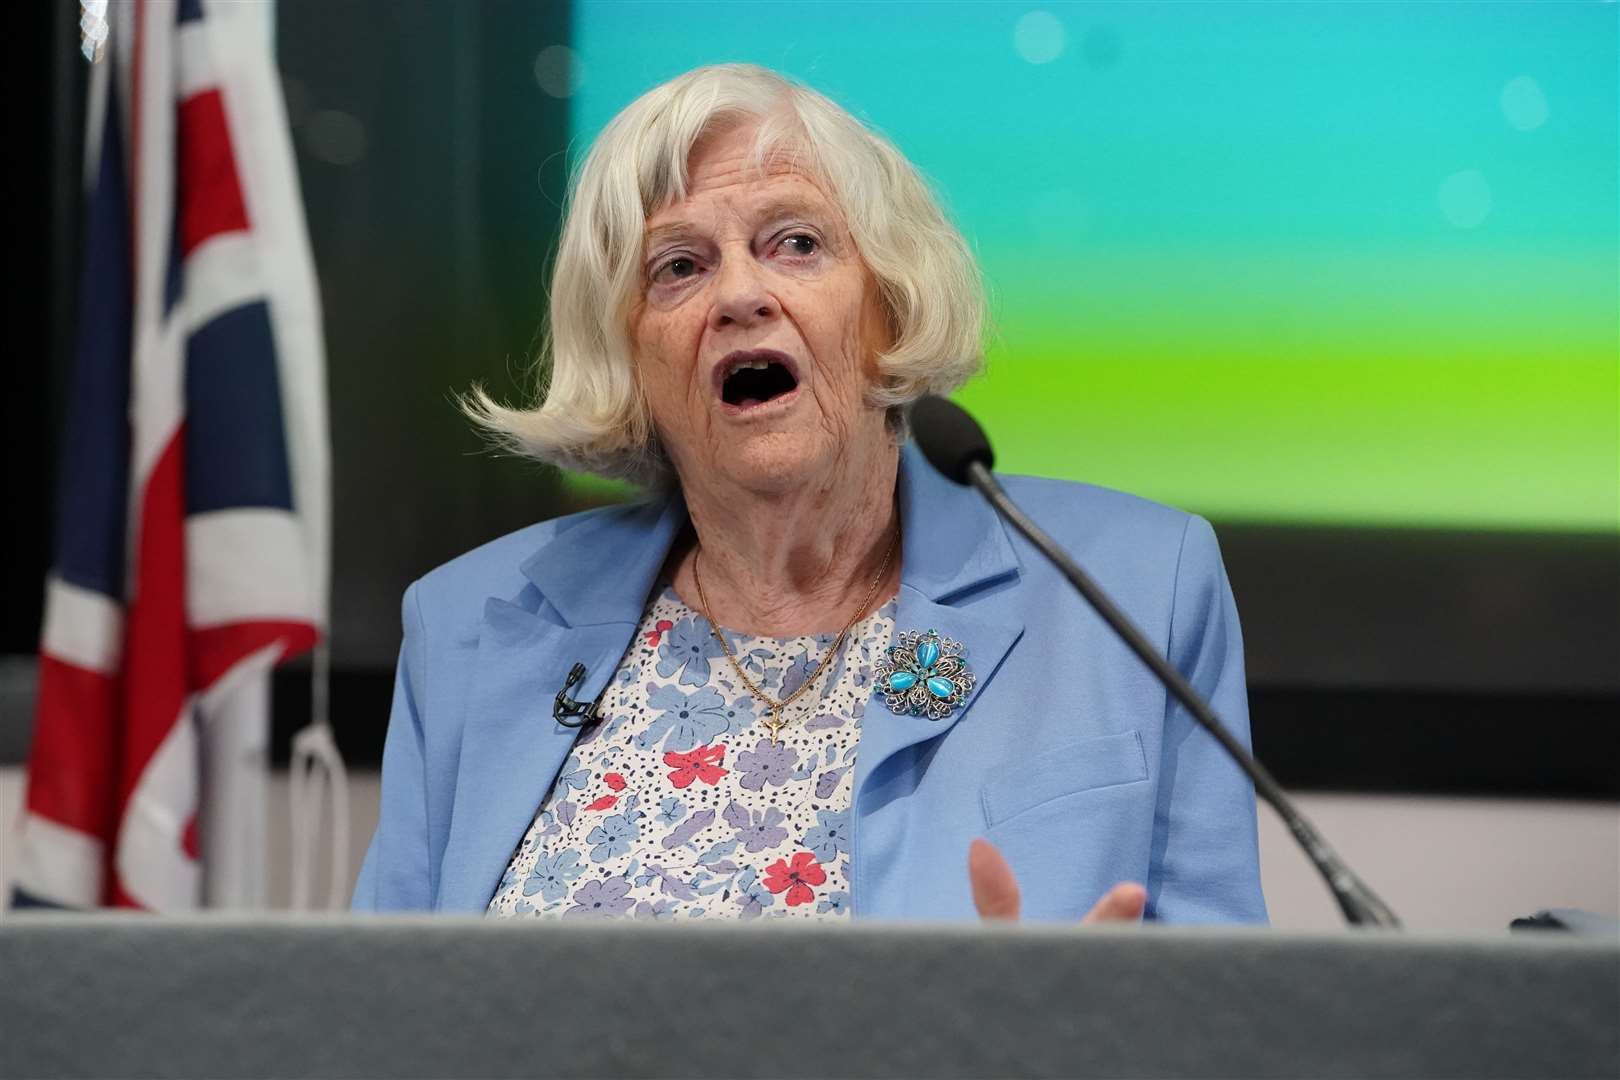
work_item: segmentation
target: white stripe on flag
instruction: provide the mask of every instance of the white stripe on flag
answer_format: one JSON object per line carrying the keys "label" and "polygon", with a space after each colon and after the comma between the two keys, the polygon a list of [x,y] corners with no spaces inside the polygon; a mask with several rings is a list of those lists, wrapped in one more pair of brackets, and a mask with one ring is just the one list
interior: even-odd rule
{"label": "white stripe on flag", "polygon": [[130,471],[129,512],[131,567],[140,543],[139,529],[147,486],[158,460],[173,440],[184,417],[184,339],[175,320],[165,318],[168,261],[175,221],[177,122],[173,56],[175,5],[147,3],[127,5],[140,29],[130,40],[132,54],[138,50],[139,98],[131,93],[130,153],[133,209],[134,277],[132,336]]}
{"label": "white stripe on flag", "polygon": [[216,73],[210,48],[207,23],[205,19],[181,24],[175,34],[177,81],[176,89],[178,100],[182,102],[196,93],[214,88],[216,84]]}
{"label": "white stripe on flag", "polygon": [[174,316],[183,337],[187,338],[219,316],[244,305],[266,299],[261,253],[255,235],[250,232],[218,233],[198,245],[185,260],[185,290]]}
{"label": "white stripe on flag", "polygon": [[20,857],[14,884],[36,899],[66,907],[88,908],[100,905],[103,845],[99,839],[36,814],[25,813],[17,833]]}
{"label": "white stripe on flag", "polygon": [[199,806],[198,737],[192,714],[192,702],[189,698],[139,778],[126,807],[115,855],[116,869],[125,891],[147,910],[164,914],[198,908],[203,870],[183,849],[185,827]]}
{"label": "white stripe on flag", "polygon": [[101,674],[114,675],[119,671],[123,636],[124,614],[120,606],[104,594],[68,583],[53,573],[46,580],[45,617],[41,645],[41,651],[57,660]]}
{"label": "white stripe on flag", "polygon": [[310,555],[305,546],[308,541],[297,516],[285,510],[262,508],[242,508],[189,515],[186,525],[187,591],[187,623],[196,629],[236,622],[269,620],[312,621],[315,607],[308,588]]}

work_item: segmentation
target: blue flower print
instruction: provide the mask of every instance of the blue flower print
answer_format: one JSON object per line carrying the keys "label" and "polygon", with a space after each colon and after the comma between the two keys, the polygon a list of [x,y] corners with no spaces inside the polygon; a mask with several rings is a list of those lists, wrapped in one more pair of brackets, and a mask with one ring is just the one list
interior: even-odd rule
{"label": "blue flower print", "polygon": [[817,914],[824,914],[829,912],[840,915],[845,913],[848,904],[849,896],[847,891],[840,890],[829,893],[817,903]]}
{"label": "blue flower print", "polygon": [[567,789],[574,789],[583,790],[589,785],[590,771],[582,767],[568,772],[560,774],[556,782],[556,796],[566,797]]}
{"label": "blue flower print", "polygon": [[692,900],[696,898],[696,894],[688,883],[683,881],[674,873],[665,869],[661,866],[649,864],[645,870],[659,881],[660,892],[680,900]]}
{"label": "blue flower print", "polygon": [[787,838],[788,830],[778,824],[785,819],[785,813],[778,807],[768,806],[756,819],[749,809],[734,801],[727,806],[722,815],[727,824],[737,831],[737,838],[742,841],[749,852],[758,852],[775,846]]}
{"label": "blue flower print", "polygon": [[848,812],[823,809],[817,812],[818,824],[805,832],[801,843],[802,847],[812,852],[822,864],[831,863],[839,853],[849,851],[848,827]]}
{"label": "blue flower print", "polygon": [[711,808],[695,812],[668,834],[661,839],[660,844],[665,850],[672,850],[687,843],[699,832],[713,822],[715,814]]}
{"label": "blue flower print", "polygon": [[703,686],[710,681],[710,660],[723,657],[723,653],[706,625],[700,625],[696,616],[677,621],[672,629],[667,632],[659,649],[659,661],[655,669],[660,677],[668,678],[678,670],[682,671],[679,682],[688,686]]}
{"label": "blue flower print", "polygon": [[653,818],[657,823],[665,827],[673,827],[681,818],[684,813],[684,804],[676,796],[667,796],[661,801],[660,812]]}
{"label": "blue flower print", "polygon": [[555,819],[549,810],[539,815],[539,828],[533,831],[526,843],[526,851],[531,851],[543,846],[546,838],[553,833],[560,831],[560,827],[555,823]]}
{"label": "blue flower print", "polygon": [[[780,697],[785,698],[791,695],[800,688],[815,666],[816,661],[807,650],[803,650],[799,656],[790,663],[783,676]],[[827,644],[831,644],[829,638]]]}
{"label": "blue flower print", "polygon": [[635,748],[645,751],[653,750],[663,741],[663,750],[684,751],[708,743],[728,729],[730,721],[724,701],[718,691],[711,687],[704,687],[689,695],[672,686],[649,684],[647,688],[649,708],[661,712],[643,731],[634,737]]}
{"label": "blue flower print", "polygon": [[757,719],[757,707],[753,698],[744,696],[725,705],[723,711],[727,719],[728,725],[727,730],[733,732],[742,732]]}
{"label": "blue flower print", "polygon": [[563,917],[599,917],[623,915],[633,907],[634,901],[627,896],[631,886],[625,878],[615,878],[610,880],[591,880],[579,887],[572,895],[576,905],[563,912]]}
{"label": "blue flower print", "polygon": [[765,662],[770,660],[774,655],[771,650],[764,648],[757,648],[749,651],[740,658],[743,665],[752,678],[758,679],[765,674]]}
{"label": "blue flower print", "polygon": [[739,919],[759,918],[762,914],[764,908],[772,906],[775,900],[774,895],[764,886],[763,882],[749,874],[739,879],[739,890],[734,892],[732,898],[741,908]]}
{"label": "blue flower print", "polygon": [[[610,718],[602,727],[601,740],[605,743],[611,742],[621,726],[626,722],[626,714],[617,714]],[[634,677],[634,670],[629,673]]]}
{"label": "blue flower print", "polygon": [[842,647],[833,659],[831,669],[820,679],[820,691],[817,696],[819,700],[826,701],[831,697],[844,675],[844,670],[849,657],[850,650]]}
{"label": "blue flower print", "polygon": [[633,915],[637,919],[648,919],[656,921],[668,921],[674,918],[674,902],[669,900],[661,899],[656,901],[650,902],[644,900],[636,904]]}
{"label": "blue flower print", "polygon": [[571,883],[583,874],[585,867],[579,863],[579,850],[572,848],[566,848],[549,857],[541,854],[524,884],[524,896],[531,896],[538,890],[545,902],[552,902],[562,899]]}
{"label": "blue flower print", "polygon": [[830,798],[842,777],[851,766],[841,766],[824,772],[816,779],[815,798],[824,800]]}
{"label": "blue flower print", "polygon": [[604,819],[586,836],[586,842],[595,845],[591,850],[590,857],[593,862],[601,863],[630,851],[632,844],[639,836],[639,830],[634,822],[625,814],[615,814]]}
{"label": "blue flower print", "polygon": [[754,791],[761,791],[765,785],[782,786],[791,778],[797,763],[797,753],[786,744],[773,747],[769,736],[760,739],[753,750],[741,752],[736,759],[736,765],[741,777],[738,781],[740,787]]}

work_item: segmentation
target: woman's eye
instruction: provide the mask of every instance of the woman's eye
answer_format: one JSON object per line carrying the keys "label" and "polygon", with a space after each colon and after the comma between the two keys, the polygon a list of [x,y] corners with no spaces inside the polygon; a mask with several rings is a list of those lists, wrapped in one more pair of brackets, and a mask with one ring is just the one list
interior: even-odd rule
{"label": "woman's eye", "polygon": [[697,272],[697,266],[693,258],[681,256],[669,260],[663,263],[654,271],[653,278],[655,282],[665,283],[681,280],[691,276]]}
{"label": "woman's eye", "polygon": [[802,257],[812,255],[818,250],[819,242],[815,237],[807,234],[793,234],[783,239],[782,244],[789,249],[791,254]]}

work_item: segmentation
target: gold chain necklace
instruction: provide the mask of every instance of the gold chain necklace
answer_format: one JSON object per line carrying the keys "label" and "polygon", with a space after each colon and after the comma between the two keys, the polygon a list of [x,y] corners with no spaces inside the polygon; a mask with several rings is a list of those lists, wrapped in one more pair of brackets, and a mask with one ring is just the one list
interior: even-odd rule
{"label": "gold chain necklace", "polygon": [[701,612],[722,649],[730,665],[746,688],[770,711],[765,725],[770,729],[772,746],[778,745],[778,733],[786,724],[781,718],[783,710],[813,685],[830,659],[838,653],[848,633],[864,616],[884,578],[898,542],[898,529],[884,557],[882,564],[865,598],[853,617],[839,633],[828,651],[804,680],[800,687],[787,697],[779,701],[767,694],[754,683],[742,669],[710,614],[699,571],[701,544],[693,558],[693,573]]}

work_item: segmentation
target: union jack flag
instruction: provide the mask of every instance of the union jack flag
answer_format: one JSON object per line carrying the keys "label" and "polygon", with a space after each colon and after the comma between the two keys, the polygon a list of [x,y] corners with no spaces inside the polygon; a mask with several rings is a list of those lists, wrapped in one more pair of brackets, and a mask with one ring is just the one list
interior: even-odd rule
{"label": "union jack flag", "polygon": [[319,303],[282,98],[271,56],[271,28],[262,5],[136,0],[113,6],[110,40],[92,71],[86,138],[86,226],[78,330],[41,645],[37,719],[17,848],[14,904],[184,910],[242,894],[212,881],[215,867],[246,843],[262,861],[263,810],[241,802],[263,769],[270,667],[314,645],[326,626],[329,472]]}

